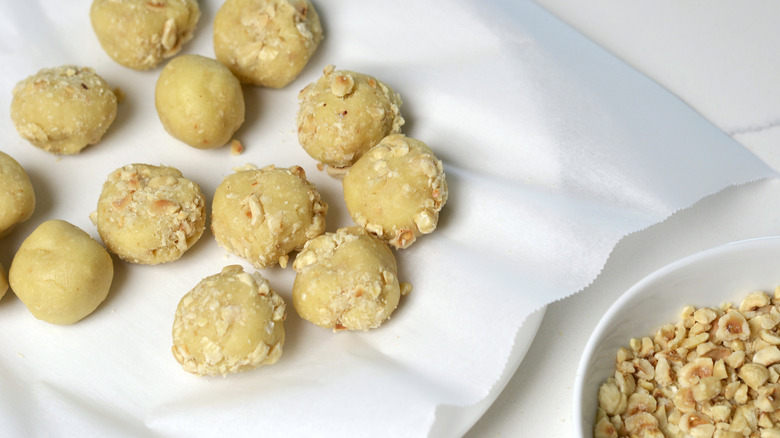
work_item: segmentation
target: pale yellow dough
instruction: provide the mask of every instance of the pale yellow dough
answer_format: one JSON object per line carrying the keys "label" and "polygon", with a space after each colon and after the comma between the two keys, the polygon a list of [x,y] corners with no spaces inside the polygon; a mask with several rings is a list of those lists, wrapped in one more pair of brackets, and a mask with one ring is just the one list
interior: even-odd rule
{"label": "pale yellow dough", "polygon": [[102,47],[111,58],[120,64],[136,70],[147,70],[155,67],[163,60],[177,54],[185,43],[192,39],[201,12],[196,0],[94,0],[91,7],[90,16],[93,29]]}
{"label": "pale yellow dough", "polygon": [[98,143],[114,121],[117,110],[117,97],[104,79],[94,72],[91,68],[66,65],[61,67],[42,69],[36,74],[19,82],[13,89],[10,113],[13,122],[20,136],[39,148],[55,154],[76,154],[89,145]]}
{"label": "pale yellow dough", "polygon": [[359,227],[340,228],[336,233],[327,233],[308,242],[292,264],[297,274],[293,286],[293,304],[298,314],[303,318],[321,327],[337,330],[366,330],[378,327],[387,319],[397,307],[401,295],[411,287],[398,281],[396,260],[390,248],[383,242]]}
{"label": "pale yellow dough", "polygon": [[375,145],[387,135],[399,133],[404,120],[400,113],[402,102],[400,96],[384,83],[371,76],[355,72],[335,70],[332,65],[325,68],[321,77],[315,82],[306,86],[299,94],[299,109],[297,115],[298,142],[311,157],[329,166],[337,168],[348,167],[366,151]]}
{"label": "pale yellow dough", "polygon": [[8,289],[8,284],[7,275],[5,269],[1,263],[0,265],[0,299],[4,296]]}
{"label": "pale yellow dough", "polygon": [[39,225],[23,242],[14,257],[9,272],[10,287],[36,318],[52,323],[65,325],[77,322],[93,312],[107,296],[113,279],[113,264],[110,255],[99,243],[78,227],[61,220],[50,220]]}
{"label": "pale yellow dough", "polygon": [[227,65],[242,82],[266,87],[281,88],[287,85],[298,76],[322,40],[322,29],[317,12],[308,0],[228,0],[219,8],[214,21],[214,48],[217,59]]}
{"label": "pale yellow dough", "polygon": [[4,236],[10,232],[16,224],[23,222],[30,218],[35,208],[36,200],[32,184],[24,168],[9,155],[0,151],[0,237]]}
{"label": "pale yellow dough", "polygon": [[408,248],[420,235],[431,233],[436,229],[440,211],[448,198],[448,190],[442,163],[425,143],[400,134],[387,137],[361,157],[349,170],[343,178],[343,189],[346,205],[351,216],[356,223],[397,248]]}
{"label": "pale yellow dough", "polygon": [[95,220],[99,234],[109,250],[128,262],[144,264],[157,264],[177,260],[200,238],[205,228],[205,198],[198,184],[182,176],[180,171],[171,167],[142,164],[131,164],[115,170],[108,177],[104,184],[98,203]]}
{"label": "pale yellow dough", "polygon": [[166,131],[174,137],[196,148],[209,149],[220,147],[227,143],[238,128],[243,124],[245,115],[245,103],[241,84],[226,66],[216,60],[198,55],[180,55],[170,61],[163,69],[156,83],[155,96],[155,104],[159,118]]}
{"label": "pale yellow dough", "polygon": [[230,252],[246,259],[259,269],[271,266],[278,263],[285,268],[289,253],[302,247],[310,239],[323,234],[325,227],[325,218],[328,207],[314,187],[306,178],[304,170],[297,165],[288,169],[271,166],[260,169],[251,166],[225,178],[217,188],[212,202],[212,231],[219,245]]}
{"label": "pale yellow dough", "polygon": [[276,363],[282,354],[285,335],[283,323],[286,316],[286,307],[282,298],[270,288],[268,281],[257,273],[251,274],[244,272],[242,266],[232,265],[224,268],[222,272],[205,278],[181,299],[176,309],[172,332],[173,336],[173,355],[185,371],[198,375],[223,375],[241,372],[261,366]]}

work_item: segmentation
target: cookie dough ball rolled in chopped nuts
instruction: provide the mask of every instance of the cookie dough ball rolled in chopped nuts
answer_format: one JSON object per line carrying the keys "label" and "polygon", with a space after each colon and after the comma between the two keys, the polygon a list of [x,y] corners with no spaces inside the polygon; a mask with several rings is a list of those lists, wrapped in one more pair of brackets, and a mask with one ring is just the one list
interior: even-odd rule
{"label": "cookie dough ball rolled in chopped nuts", "polygon": [[102,47],[112,59],[122,65],[137,70],[147,70],[155,67],[164,59],[172,56],[179,52],[183,44],[192,39],[201,12],[196,0],[93,0],[90,12],[92,26]]}
{"label": "cookie dough ball rolled in chopped nuts", "polygon": [[5,269],[1,263],[0,265],[0,299],[4,296],[8,289],[8,282],[6,273]]}
{"label": "cookie dough ball rolled in chopped nuts", "polygon": [[100,195],[95,219],[98,231],[108,249],[126,261],[143,264],[157,264],[177,260],[200,238],[205,228],[205,198],[199,186],[185,177],[176,168],[141,164],[131,164],[115,170],[109,175]]}
{"label": "cookie dough ball rolled in chopped nuts", "polygon": [[61,220],[50,220],[39,225],[23,242],[13,259],[9,273],[9,283],[14,292],[36,318],[55,324],[72,324],[92,313],[107,297],[113,277],[113,264],[110,256],[103,246],[78,227]]}
{"label": "cookie dough ball rolled in chopped nuts", "polygon": [[285,335],[283,323],[286,316],[285,304],[282,298],[270,288],[268,281],[257,273],[251,275],[243,271],[242,266],[232,265],[224,268],[222,272],[205,278],[181,299],[176,310],[173,326],[173,355],[185,371],[198,375],[223,375],[241,372],[263,365],[275,364],[281,356]]}
{"label": "cookie dough ball rolled in chopped nuts", "polygon": [[313,6],[308,0],[227,0],[217,12],[214,22],[214,48],[217,59],[229,67],[242,82],[266,87],[281,88],[290,83],[302,70],[322,39],[322,30],[318,15]]}
{"label": "cookie dough ball rolled in chopped nuts", "polygon": [[348,211],[356,223],[399,249],[408,247],[422,234],[431,233],[436,228],[440,211],[447,199],[448,191],[442,164],[426,144],[418,140],[399,134],[387,137],[360,158],[349,170],[343,179],[343,190]]}
{"label": "cookie dough ball rolled in chopped nuts", "polygon": [[201,149],[212,149],[226,144],[238,128],[243,124],[245,115],[245,105],[243,91],[239,82],[229,69],[216,60],[198,55],[181,55],[170,61],[162,71],[156,84],[155,103],[158,115],[166,131],[174,137],[194,147]]}
{"label": "cookie dough ball rolled in chopped nuts", "polygon": [[76,154],[89,145],[98,143],[114,121],[117,110],[117,97],[106,82],[90,68],[66,65],[61,67],[42,69],[38,73],[23,80],[14,87],[10,112],[12,120],[20,136],[39,148],[55,154]]}
{"label": "cookie dough ball rolled in chopped nuts", "polygon": [[366,330],[378,327],[390,316],[397,306],[401,295],[406,293],[410,287],[407,283],[399,284],[395,256],[385,243],[359,227],[340,228],[336,233],[327,233],[309,241],[295,259],[293,267],[297,274],[293,286],[293,304],[298,314],[303,318],[319,326],[339,330]]}
{"label": "cookie dough ball rolled in chopped nuts", "polygon": [[382,82],[368,75],[347,71],[336,71],[332,65],[325,68],[322,76],[315,82],[305,87],[299,94],[300,107],[297,116],[298,138],[301,145],[310,156],[329,166],[339,168],[349,166],[365,152],[387,135],[399,133],[404,122],[399,110],[402,103],[400,96]]}
{"label": "cookie dough ball rolled in chopped nuts", "polygon": [[33,212],[36,204],[36,200],[33,188],[29,178],[23,167],[10,156],[0,151],[0,237],[8,234],[15,225],[29,219]]}
{"label": "cookie dough ball rolled in chopped nuts", "polygon": [[278,263],[285,268],[290,252],[302,248],[307,241],[322,234],[325,228],[325,217],[328,207],[312,184],[307,181],[304,170],[297,165],[288,169],[271,166],[260,169],[249,166],[225,178],[216,190],[212,205],[212,230],[219,245],[231,252],[250,261],[256,268],[264,268]]}

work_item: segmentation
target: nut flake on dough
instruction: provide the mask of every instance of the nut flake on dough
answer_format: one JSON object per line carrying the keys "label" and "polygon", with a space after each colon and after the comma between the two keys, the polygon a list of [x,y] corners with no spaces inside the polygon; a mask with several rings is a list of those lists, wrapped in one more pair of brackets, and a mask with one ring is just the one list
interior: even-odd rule
{"label": "nut flake on dough", "polygon": [[52,153],[67,155],[76,154],[89,145],[99,143],[114,121],[117,110],[117,97],[103,78],[90,68],[71,65],[65,65],[53,68],[44,68],[37,73],[21,81],[13,88],[10,115],[18,133],[35,146]]}
{"label": "nut flake on dough", "polygon": [[448,198],[448,190],[442,164],[427,145],[421,141],[396,133],[385,138],[360,158],[348,171],[342,180],[346,205],[353,220],[368,231],[400,249],[409,247],[419,236],[433,232],[437,228],[439,213]]}
{"label": "nut flake on dough", "polygon": [[390,248],[383,242],[360,227],[339,228],[335,233],[327,233],[309,241],[293,262],[293,268],[296,272],[293,288],[293,304],[298,314],[303,318],[319,326],[336,330],[367,330],[379,327],[390,316],[397,306],[401,295],[406,294],[410,289],[409,284],[398,282],[396,260]]}
{"label": "nut flake on dough", "polygon": [[185,371],[201,376],[234,374],[261,366],[275,364],[281,356],[285,337],[283,321],[286,317],[286,308],[283,300],[270,286],[267,280],[258,273],[246,273],[240,265],[231,265],[224,268],[221,273],[204,278],[181,299],[176,309],[172,331],[173,341],[172,353]]}
{"label": "nut flake on dough", "polygon": [[334,66],[330,65],[323,70],[323,74],[317,81],[306,86],[299,94],[299,109],[297,115],[298,138],[301,145],[308,154],[325,165],[336,168],[348,167],[364,153],[388,135],[399,133],[404,120],[400,113],[402,102],[400,95],[375,78],[361,73],[336,70]]}
{"label": "nut flake on dough", "polygon": [[287,85],[298,76],[316,50],[323,37],[319,16],[309,0],[226,0],[219,9],[214,20],[214,31],[213,40],[215,53],[218,60],[226,65],[243,83],[275,88],[281,88]]}
{"label": "nut flake on dough", "polygon": [[250,261],[256,268],[264,268],[278,263],[284,267],[288,259],[288,254],[303,247],[307,241],[323,233],[325,228],[325,218],[328,207],[314,187],[306,178],[305,172],[301,167],[279,168],[272,165],[261,169],[252,166],[239,168],[237,172],[225,178],[217,188],[212,205],[212,231],[219,245],[231,252]]}
{"label": "nut flake on dough", "polygon": [[162,61],[179,53],[183,45],[192,39],[201,14],[197,0],[94,0],[90,10],[90,18],[93,29],[102,47],[109,56],[121,65],[137,70],[146,70],[154,68]]}
{"label": "nut flake on dough", "polygon": [[96,218],[98,232],[109,250],[128,262],[147,264],[157,264],[177,260],[200,238],[205,228],[205,198],[199,186],[183,176],[179,170],[171,167],[142,164],[129,164],[110,173],[103,187],[98,203]]}

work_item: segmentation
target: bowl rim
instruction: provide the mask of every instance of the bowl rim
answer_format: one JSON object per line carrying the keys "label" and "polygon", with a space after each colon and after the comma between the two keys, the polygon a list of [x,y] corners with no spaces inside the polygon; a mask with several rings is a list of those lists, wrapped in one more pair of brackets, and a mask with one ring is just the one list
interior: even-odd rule
{"label": "bowl rim", "polygon": [[[576,370],[573,392],[574,399],[572,405],[574,437],[592,437],[592,433],[585,434],[583,417],[584,401],[584,389],[586,382],[587,373],[592,364],[591,360],[596,350],[607,333],[607,330],[619,312],[623,310],[627,303],[633,300],[638,293],[669,274],[695,264],[729,253],[737,251],[754,250],[758,248],[780,248],[780,236],[765,236],[734,241],[708,248],[677,259],[659,268],[642,278],[624,291],[602,316],[589,337],[578,363]],[[659,326],[665,322],[659,321]]]}

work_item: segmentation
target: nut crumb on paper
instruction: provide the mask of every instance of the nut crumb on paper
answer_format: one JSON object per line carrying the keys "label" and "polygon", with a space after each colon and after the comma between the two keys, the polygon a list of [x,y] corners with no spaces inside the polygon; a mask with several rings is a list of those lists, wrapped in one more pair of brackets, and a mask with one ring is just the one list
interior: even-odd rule
{"label": "nut crumb on paper", "polygon": [[230,149],[231,155],[238,156],[236,155],[241,155],[244,151],[244,146],[241,141],[237,139],[233,139],[230,143]]}

